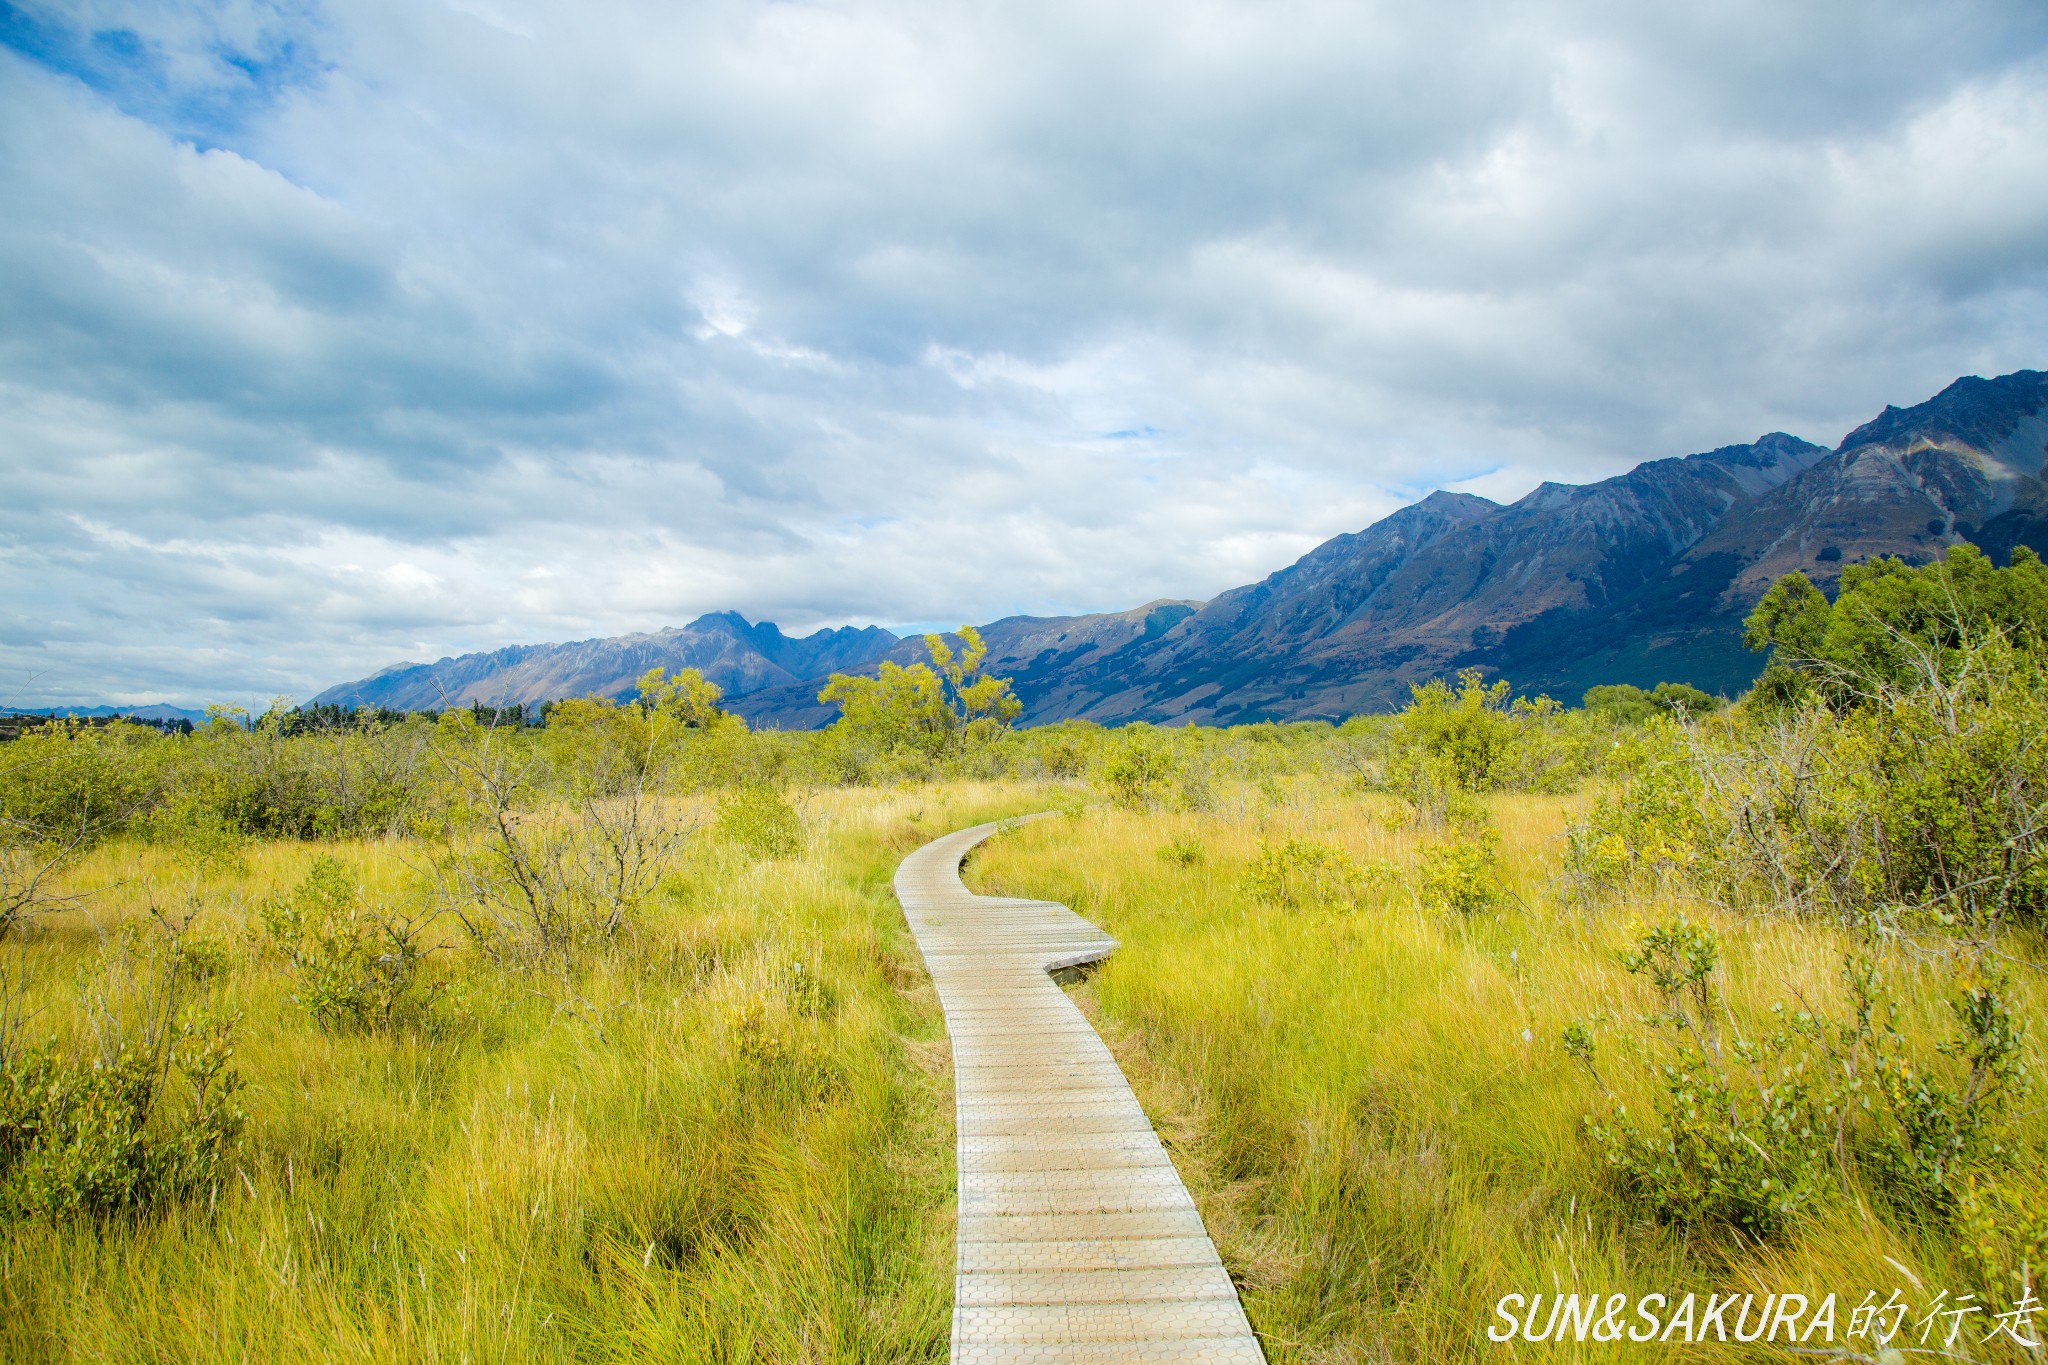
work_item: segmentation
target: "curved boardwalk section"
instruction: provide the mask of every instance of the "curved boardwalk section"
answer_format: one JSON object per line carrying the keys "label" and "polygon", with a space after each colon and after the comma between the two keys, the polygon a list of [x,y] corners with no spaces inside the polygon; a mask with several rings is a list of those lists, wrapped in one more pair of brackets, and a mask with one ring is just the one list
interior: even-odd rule
{"label": "curved boardwalk section", "polygon": [[998,827],[983,825],[940,838],[904,859],[894,885],[942,1002],[954,1059],[958,1145],[957,1276],[951,1355],[954,1362],[1222,1362],[1263,1365],[1264,1358],[1197,1211],[1110,1052],[1049,972],[1103,958],[1117,945],[1103,931],[1056,903],[973,896],[958,878],[963,855]]}

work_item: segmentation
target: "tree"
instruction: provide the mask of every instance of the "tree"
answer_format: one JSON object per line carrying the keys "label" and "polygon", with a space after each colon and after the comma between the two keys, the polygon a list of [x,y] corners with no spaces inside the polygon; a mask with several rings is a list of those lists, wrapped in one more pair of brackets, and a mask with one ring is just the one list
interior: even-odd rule
{"label": "tree", "polygon": [[636,683],[641,708],[648,713],[659,713],[688,728],[708,729],[726,714],[717,704],[723,695],[721,688],[705,679],[701,672],[694,668],[683,668],[671,677],[659,666],[643,674]]}
{"label": "tree", "polygon": [[956,656],[939,634],[926,634],[923,638],[940,678],[944,680],[946,697],[957,724],[955,729],[973,737],[1006,727],[1021,713],[1022,705],[1011,690],[1011,680],[980,674],[988,650],[975,627],[963,624],[958,633],[963,648]]}
{"label": "tree", "polygon": [[1998,636],[2023,649],[2039,652],[2048,636],[2048,570],[2030,549],[2016,547],[2009,568],[1999,569],[1973,545],[1953,546],[1943,559],[1918,567],[1890,557],[1846,568],[1833,604],[1801,572],[1788,573],[1770,588],[1746,622],[1745,641],[1751,649],[1772,651],[1771,667],[1757,685],[1760,695],[1788,700],[1813,689],[1839,708],[1879,688],[1911,685],[1931,667],[1938,672],[1987,638]]}
{"label": "tree", "polygon": [[1678,717],[1706,715],[1714,711],[1719,704],[1713,696],[1690,684],[1664,682],[1647,691],[1629,684],[1598,685],[1587,690],[1581,702],[1585,709],[1622,723],[1640,723],[1659,715]]}
{"label": "tree", "polygon": [[958,632],[962,645],[957,654],[938,633],[923,637],[933,664],[881,662],[874,678],[832,673],[818,701],[840,706],[838,726],[881,751],[914,750],[932,758],[1007,727],[1021,712],[1021,703],[1012,693],[1010,679],[982,676],[987,647],[974,627],[963,625]]}
{"label": "tree", "polygon": [[833,673],[817,697],[821,703],[837,704],[842,712],[836,726],[866,740],[881,751],[908,748],[936,755],[949,741],[956,720],[946,700],[942,679],[928,666],[919,662],[906,667],[884,660],[874,678]]}

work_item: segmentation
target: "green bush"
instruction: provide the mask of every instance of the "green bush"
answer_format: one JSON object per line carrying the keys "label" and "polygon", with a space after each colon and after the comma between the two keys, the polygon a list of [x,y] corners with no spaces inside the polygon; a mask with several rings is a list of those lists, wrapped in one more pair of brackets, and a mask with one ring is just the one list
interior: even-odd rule
{"label": "green bush", "polygon": [[[1954,1031],[1928,1055],[1918,1054],[1895,1023],[1899,1008],[1870,961],[1845,963],[1848,1011],[1840,1021],[1774,1006],[1770,1028],[1742,1030],[1715,981],[1721,960],[1719,940],[1707,927],[1680,917],[1645,930],[1617,957],[1655,989],[1660,1006],[1641,1022],[1669,1039],[1658,1071],[1655,1116],[1642,1122],[1619,1100],[1606,1118],[1588,1117],[1587,1130],[1618,1190],[1666,1223],[1733,1226],[1759,1238],[1782,1236],[1800,1216],[1858,1180],[1898,1213],[1963,1234],[1983,1284],[2030,1263],[2048,1239],[2048,1216],[2032,1206],[2038,1201],[2037,1155],[2020,1148],[2013,1124],[2032,1089],[2031,1062],[2004,983],[1993,975],[1968,981],[1949,1001]],[[1577,1020],[1564,1029],[1562,1044],[1605,1090],[1591,1029]]]}
{"label": "green bush", "polygon": [[64,1056],[52,1045],[9,1059],[0,1069],[0,1217],[60,1220],[140,1212],[220,1184],[246,1119],[236,1099],[243,1082],[228,1065],[230,1029],[181,1025],[170,1049],[170,1074],[166,1077],[163,1056],[130,1050],[86,1062]]}
{"label": "green bush", "polygon": [[125,827],[154,801],[162,778],[165,758],[178,744],[150,728],[121,723],[99,726],[60,720],[31,729],[0,747],[0,832],[18,843],[88,845]]}
{"label": "green bush", "polygon": [[802,848],[801,822],[795,809],[773,787],[744,785],[724,791],[718,799],[717,831],[727,843],[754,856],[768,858],[792,856]]}
{"label": "green bush", "polygon": [[421,968],[428,950],[422,936],[435,915],[430,911],[409,916],[365,906],[357,883],[342,864],[331,857],[317,857],[303,882],[289,894],[269,899],[259,908],[259,918],[274,948],[288,961],[296,979],[295,1000],[323,1030],[390,1031],[433,1026],[441,986],[425,978]]}
{"label": "green bush", "polygon": [[95,1220],[142,1213],[220,1185],[247,1121],[238,1100],[244,1080],[231,1064],[236,1016],[194,1016],[184,1005],[185,988],[196,973],[176,934],[138,952],[139,935],[116,938],[102,953],[103,983],[79,983],[90,1030],[67,1047],[52,1039],[34,1047],[18,1045],[19,1016],[0,1017],[0,1219]]}
{"label": "green bush", "polygon": [[1023,709],[1008,680],[983,674],[987,647],[975,628],[963,624],[955,634],[961,645],[957,651],[938,633],[922,637],[930,661],[902,666],[884,659],[873,676],[831,673],[817,700],[838,706],[841,714],[832,727],[845,764],[860,774],[879,767],[922,778],[948,763],[958,764],[1003,735]]}
{"label": "green bush", "polygon": [[1132,810],[1152,809],[1161,803],[1176,777],[1178,769],[1170,737],[1147,725],[1137,724],[1125,728],[1114,743],[1102,754],[1098,776],[1099,783],[1113,804]]}
{"label": "green bush", "polygon": [[1506,897],[1506,891],[1499,879],[1495,836],[1490,830],[1425,847],[1418,881],[1418,898],[1425,908],[1461,915],[1477,914],[1498,906]]}
{"label": "green bush", "polygon": [[164,810],[152,825],[160,834],[211,821],[251,837],[328,839],[409,832],[428,811],[429,775],[425,757],[430,729],[423,721],[388,724],[365,719],[361,724],[326,730],[303,730],[280,701],[249,726],[223,713],[192,735],[167,741],[160,798]]}
{"label": "green bush", "polygon": [[[1477,668],[1460,672],[1455,686],[1440,678],[1412,687],[1412,703],[1383,728],[1345,727],[1362,737],[1373,735],[1366,751],[1353,748],[1349,761],[1364,786],[1380,785],[1409,803],[1419,824],[1429,828],[1482,826],[1488,817],[1477,795],[1494,790],[1562,791],[1574,788],[1598,767],[1612,723],[1590,712],[1567,712],[1550,697],[1510,699],[1511,685],[1504,679],[1487,684]],[[1375,757],[1369,747],[1383,747]]]}
{"label": "green bush", "polygon": [[1399,731],[1409,749],[1424,757],[1449,785],[1468,793],[1491,789],[1518,737],[1519,726],[1510,698],[1511,686],[1504,678],[1487,685],[1478,669],[1467,669],[1459,674],[1456,687],[1439,678],[1412,687],[1412,703],[1398,716]]}
{"label": "green bush", "polygon": [[[1680,917],[1643,931],[1638,944],[1617,954],[1627,970],[1652,982],[1662,1007],[1644,1022],[1672,1036],[1671,1058],[1658,1067],[1660,1088],[1655,1117],[1645,1125],[1618,1101],[1606,1121],[1589,1118],[1586,1127],[1618,1189],[1666,1223],[1731,1225],[1763,1239],[1780,1235],[1826,1191],[1837,1095],[1815,1086],[1796,1031],[1781,1028],[1759,1039],[1724,1042],[1719,1021],[1725,1010],[1712,979],[1721,957],[1713,931]],[[1591,1034],[1582,1023],[1567,1028],[1564,1045],[1590,1068],[1595,1065]]]}
{"label": "green bush", "polygon": [[1895,1028],[1876,1030],[1875,1086],[1889,1122],[1869,1144],[1863,1158],[1881,1192],[1900,1209],[1955,1219],[1978,1176],[1992,1178],[2029,1155],[2014,1150],[2007,1120],[2034,1090],[2025,1043],[2026,1025],[2013,1016],[2007,984],[1995,975],[1967,982],[1947,1001],[1954,1033],[1937,1048],[1939,1060],[1911,1058]]}
{"label": "green bush", "polygon": [[1292,836],[1276,846],[1261,839],[1243,882],[1244,891],[1253,900],[1294,909],[1346,909],[1356,906],[1367,892],[1386,883],[1392,877],[1392,868],[1382,863],[1359,864],[1336,845]]}
{"label": "green bush", "polygon": [[1787,574],[1770,588],[1746,622],[1746,640],[1752,649],[1771,651],[1771,665],[1755,690],[1755,701],[1762,706],[1793,704],[1813,696],[1838,709],[1857,705],[1885,687],[1911,687],[1928,674],[1953,675],[1956,657],[1996,637],[2018,648],[2039,652],[2048,640],[2048,570],[2030,548],[2016,547],[2009,567],[2000,570],[1973,545],[1953,545],[1942,559],[1920,567],[1889,556],[1843,569],[1839,594],[1833,603],[1801,573]]}
{"label": "green bush", "polygon": [[1571,837],[1571,869],[1584,885],[1619,886],[1640,872],[1654,882],[1680,876],[1717,899],[1823,914],[1851,923],[1920,921],[1994,933],[2000,924],[2042,924],[2048,914],[2048,764],[2040,717],[2048,714],[2048,666],[2042,655],[1995,638],[1950,652],[1947,668],[1907,687],[1877,686],[1865,702],[1842,713],[1816,701],[1685,729],[1653,721],[1632,744],[1639,757],[1621,792],[1600,800]]}
{"label": "green bush", "polygon": [[1684,683],[1663,682],[1648,690],[1626,684],[1596,686],[1587,690],[1582,699],[1583,709],[1617,723],[1639,724],[1656,717],[1679,718],[1703,716],[1713,713],[1720,704],[1716,698],[1700,689]]}

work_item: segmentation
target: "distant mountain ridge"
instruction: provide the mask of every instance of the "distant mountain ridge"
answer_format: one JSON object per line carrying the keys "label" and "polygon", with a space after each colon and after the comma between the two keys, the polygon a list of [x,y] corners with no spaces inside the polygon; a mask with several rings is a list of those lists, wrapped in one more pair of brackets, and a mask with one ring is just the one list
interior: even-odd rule
{"label": "distant mountain ridge", "polygon": [[619,698],[633,693],[637,680],[651,668],[694,668],[736,697],[814,679],[874,662],[899,639],[883,627],[841,627],[792,640],[771,622],[751,623],[734,611],[706,614],[687,626],[650,633],[564,643],[515,646],[426,663],[402,663],[318,694],[312,703],[422,710],[469,704],[506,705],[589,695]]}
{"label": "distant mountain ridge", "polygon": [[206,711],[182,708],[163,702],[137,706],[123,705],[0,707],[0,714],[15,716],[72,717],[82,719],[107,719],[119,717],[148,722],[172,722],[183,721],[196,725],[205,723],[208,719]]}
{"label": "distant mountain ridge", "polygon": [[[1029,724],[1061,719],[1213,723],[1338,716],[1400,704],[1411,681],[1472,665],[1571,700],[1594,683],[1681,681],[1732,694],[1753,680],[1761,661],[1741,645],[1741,620],[1772,580],[1797,568],[1831,589],[1843,565],[1889,553],[1923,561],[1966,539],[2003,559],[2019,544],[2048,552],[2048,373],[2023,371],[1993,379],[1964,377],[1916,407],[1888,407],[1831,451],[1782,432],[1680,458],[1657,459],[1591,485],[1544,484],[1508,506],[1466,494],[1436,492],[1358,532],[1337,536],[1267,578],[1204,602],[1163,600],[1122,612],[1051,618],[1009,617],[982,627],[992,671],[1013,677]],[[320,694],[314,701],[411,707],[624,694],[647,667],[697,667],[727,691],[727,704],[756,723],[807,728],[830,720],[815,694],[824,675],[923,658],[923,644],[875,627],[821,631],[797,640],[728,611],[649,635],[515,648],[393,668]]]}

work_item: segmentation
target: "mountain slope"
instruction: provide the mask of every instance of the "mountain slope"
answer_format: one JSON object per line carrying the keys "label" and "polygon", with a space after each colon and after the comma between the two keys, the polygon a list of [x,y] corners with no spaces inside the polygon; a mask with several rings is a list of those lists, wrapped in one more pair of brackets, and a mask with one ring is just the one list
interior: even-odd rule
{"label": "mountain slope", "polygon": [[[1130,646],[1158,638],[1203,606],[1200,602],[1159,600],[1125,612],[1056,617],[1012,616],[978,628],[989,653],[984,666],[991,675],[1011,677],[1016,693],[1025,704],[1027,723],[1057,717],[1053,695],[1075,669],[1092,659],[1109,657]],[[829,723],[837,709],[817,703],[817,680],[768,688],[727,702],[728,707],[755,724],[786,728],[808,728]],[[903,666],[930,658],[921,637],[909,637],[897,643],[882,657]],[[835,670],[872,673],[879,660]]]}
{"label": "mountain slope", "polygon": [[[1231,590],[1206,603],[1157,601],[1129,611],[1055,618],[1009,617],[983,627],[992,672],[1014,678],[1027,724],[1067,718],[1218,722],[1338,716],[1400,704],[1411,682],[1471,665],[1571,700],[1593,683],[1683,681],[1730,694],[1748,685],[1761,661],[1741,645],[1741,621],[1772,580],[1796,568],[1831,588],[1843,565],[1890,553],[1922,561],[1967,538],[2001,558],[2023,543],[2048,552],[2048,373],[2023,371],[1993,379],[1963,377],[1921,405],[1887,408],[1831,451],[1783,433],[1680,458],[1655,460],[1589,486],[1546,484],[1506,507],[1470,495],[1437,492],[1361,531],[1336,537],[1258,583]],[[831,719],[815,694],[825,674],[924,658],[923,644],[870,626],[788,639],[774,626],[722,612],[652,635],[513,649],[391,669],[315,699],[411,706],[625,692],[648,666],[696,666],[727,690],[730,705],[758,725],[809,726]]]}
{"label": "mountain slope", "polygon": [[1065,712],[1107,720],[1210,721],[1299,716],[1334,717],[1399,703],[1409,681],[1467,663],[1489,666],[1511,634],[1538,620],[1598,618],[1622,610],[1728,514],[1812,467],[1827,451],[1777,432],[1755,443],[1641,465],[1623,475],[1588,486],[1545,484],[1506,508],[1466,495],[1435,494],[1356,535],[1336,538],[1255,587],[1227,593],[1150,648],[1125,652],[1068,688]]}
{"label": "mountain slope", "polygon": [[707,614],[685,627],[644,634],[567,643],[517,646],[425,664],[405,663],[320,693],[312,701],[346,706],[379,705],[401,710],[424,710],[475,703],[506,705],[589,695],[617,697],[632,693],[636,680],[650,668],[696,668],[732,696],[756,692],[868,663],[899,642],[894,633],[874,626],[821,631],[800,639],[786,638],[773,623],[750,624],[736,612]]}

